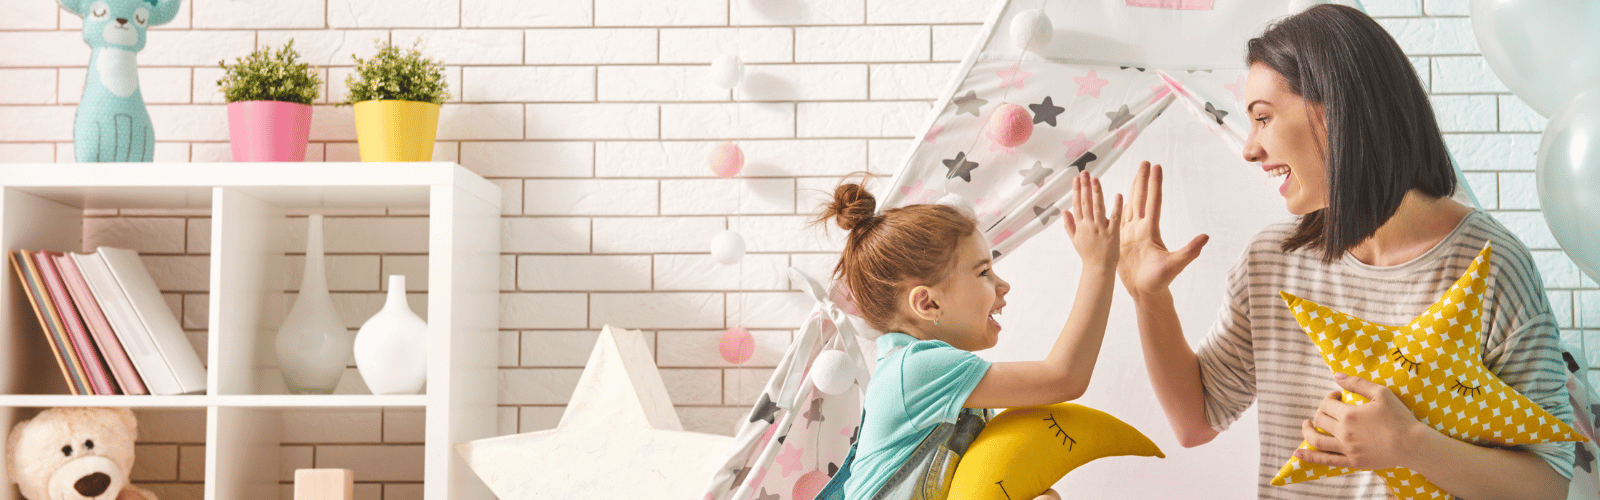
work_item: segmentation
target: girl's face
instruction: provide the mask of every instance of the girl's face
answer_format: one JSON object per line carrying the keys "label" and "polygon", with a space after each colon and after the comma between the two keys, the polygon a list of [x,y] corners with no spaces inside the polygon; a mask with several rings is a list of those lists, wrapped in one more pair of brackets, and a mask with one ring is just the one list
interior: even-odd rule
{"label": "girl's face", "polygon": [[1327,207],[1328,197],[1326,119],[1321,105],[1307,103],[1302,97],[1289,91],[1280,74],[1260,63],[1251,65],[1246,84],[1247,115],[1252,121],[1250,134],[1243,151],[1245,160],[1259,163],[1269,176],[1283,178],[1279,191],[1285,198],[1288,211],[1296,215],[1303,215]]}
{"label": "girl's face", "polygon": [[957,348],[970,351],[986,349],[996,344],[1001,327],[994,317],[1005,305],[1004,297],[1009,291],[1010,285],[996,275],[992,268],[990,247],[977,231],[963,239],[956,251],[953,266],[943,281],[934,288],[937,292],[936,299],[939,306],[939,324],[930,327],[930,332],[935,339],[942,340]]}

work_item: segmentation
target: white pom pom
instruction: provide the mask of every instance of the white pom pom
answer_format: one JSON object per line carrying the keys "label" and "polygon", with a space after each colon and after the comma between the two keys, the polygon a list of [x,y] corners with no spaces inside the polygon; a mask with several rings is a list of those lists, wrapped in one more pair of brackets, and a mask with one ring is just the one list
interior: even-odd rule
{"label": "white pom pom", "polygon": [[960,210],[968,216],[976,218],[976,209],[974,204],[957,193],[952,192],[947,194],[939,199],[936,204],[951,206]]}
{"label": "white pom pom", "polygon": [[731,89],[738,86],[743,76],[744,66],[738,57],[733,55],[722,55],[712,61],[708,75],[708,81],[717,87]]}
{"label": "white pom pom", "polygon": [[829,349],[820,353],[814,362],[810,371],[810,377],[814,385],[825,394],[836,395],[843,393],[851,387],[855,382],[854,368],[848,356],[842,351]]}
{"label": "white pom pom", "polygon": [[732,265],[738,263],[743,257],[745,253],[745,241],[739,233],[729,230],[725,230],[718,233],[713,239],[711,245],[711,253],[715,260],[724,265]]}
{"label": "white pom pom", "polygon": [[1015,44],[1021,49],[1035,52],[1048,46],[1053,34],[1053,25],[1047,15],[1041,10],[1029,10],[1020,12],[1013,18],[1010,28],[1010,34]]}

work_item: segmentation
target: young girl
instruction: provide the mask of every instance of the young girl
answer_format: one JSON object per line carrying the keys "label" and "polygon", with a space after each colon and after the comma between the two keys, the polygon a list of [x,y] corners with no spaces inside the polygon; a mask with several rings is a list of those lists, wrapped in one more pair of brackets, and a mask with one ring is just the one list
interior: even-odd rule
{"label": "young girl", "polygon": [[[995,346],[1002,326],[992,317],[1003,309],[1010,286],[993,272],[989,245],[981,236],[972,217],[953,206],[916,204],[875,214],[875,198],[859,184],[841,184],[818,221],[833,218],[850,233],[835,274],[848,287],[862,316],[874,328],[885,333],[876,340],[880,359],[867,392],[860,440],[845,489],[848,500],[872,500],[937,423],[954,423],[963,408],[1005,408],[1051,404],[1078,398],[1089,383],[1106,325],[1119,251],[1119,233],[1112,221],[1120,220],[1122,200],[1117,195],[1110,216],[1106,212],[1100,182],[1084,174],[1074,179],[1074,206],[1063,222],[1084,264],[1074,308],[1048,356],[1041,361],[989,363],[971,352]],[[1060,499],[1053,490],[1038,498]]]}

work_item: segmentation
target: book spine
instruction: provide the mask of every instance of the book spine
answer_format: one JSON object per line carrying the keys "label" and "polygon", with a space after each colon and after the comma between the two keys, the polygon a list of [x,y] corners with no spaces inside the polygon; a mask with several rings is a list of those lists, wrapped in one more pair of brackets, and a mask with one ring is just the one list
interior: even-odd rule
{"label": "book spine", "polygon": [[77,263],[81,253],[52,255],[67,286],[70,295],[80,314],[83,318],[102,356],[111,370],[117,383],[126,395],[148,395],[148,390],[135,368],[129,355],[122,345],[99,303],[92,293],[91,289]]}
{"label": "book spine", "polygon": [[72,350],[66,345],[58,324],[51,316],[48,296],[44,289],[43,282],[39,275],[31,252],[24,250],[18,250],[11,253],[12,263],[27,291],[28,299],[33,308],[69,388],[74,395],[86,394],[88,388],[86,383],[70,365],[69,356]]}
{"label": "book spine", "polygon": [[99,395],[113,395],[117,393],[111,385],[109,373],[89,339],[81,318],[66,293],[65,286],[48,251],[37,251],[32,254],[51,306],[53,319],[58,323],[61,332],[73,358],[74,368],[87,384],[88,394]]}

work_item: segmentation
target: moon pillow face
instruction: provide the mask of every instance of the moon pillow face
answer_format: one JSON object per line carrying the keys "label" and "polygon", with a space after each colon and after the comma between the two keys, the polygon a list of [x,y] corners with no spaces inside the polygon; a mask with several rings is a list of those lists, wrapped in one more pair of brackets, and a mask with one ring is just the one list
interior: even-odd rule
{"label": "moon pillow face", "polygon": [[1160,449],[1137,429],[1104,412],[1072,403],[1060,403],[1055,405],[1008,409],[990,420],[963,457],[957,468],[948,498],[968,500],[1006,500],[1033,498],[1052,486],[1067,473],[1085,463],[1102,457],[1131,455],[1165,457]]}

